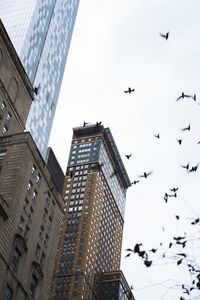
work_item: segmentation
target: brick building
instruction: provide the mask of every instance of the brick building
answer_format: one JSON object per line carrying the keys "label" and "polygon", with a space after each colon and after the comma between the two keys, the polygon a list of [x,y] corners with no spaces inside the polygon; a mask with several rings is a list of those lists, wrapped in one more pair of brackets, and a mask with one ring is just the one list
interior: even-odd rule
{"label": "brick building", "polygon": [[23,132],[31,104],[34,99],[34,91],[9,38],[2,23],[0,21],[0,300],[15,300],[33,299],[42,300],[48,299],[56,255],[56,252],[63,212],[63,199],[58,191],[55,181],[34,142],[29,132]]}
{"label": "brick building", "polygon": [[[102,293],[108,295],[107,299],[111,300],[124,299],[134,299],[130,290],[126,285],[120,283],[122,276],[119,278],[116,287],[116,294],[120,290],[123,294],[124,298],[112,298],[113,294],[109,294],[108,284],[102,285],[103,274],[107,272],[113,272],[120,269],[121,252],[126,194],[126,190],[131,184],[112,135],[110,129],[103,126],[97,123],[97,124],[74,128],[72,141],[63,192],[63,196],[65,201],[65,216],[63,220],[61,236],[59,243],[59,250],[57,258],[55,274],[52,289],[51,300],[97,300],[102,299]],[[127,289],[129,293],[129,298],[125,295]]]}

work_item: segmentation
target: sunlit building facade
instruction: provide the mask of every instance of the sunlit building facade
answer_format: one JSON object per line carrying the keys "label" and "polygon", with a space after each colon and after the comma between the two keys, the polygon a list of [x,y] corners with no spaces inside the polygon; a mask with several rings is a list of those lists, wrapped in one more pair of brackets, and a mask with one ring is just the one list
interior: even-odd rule
{"label": "sunlit building facade", "polygon": [[78,8],[79,0],[8,0],[1,1],[0,10],[0,16],[30,80],[33,85],[36,89],[36,95],[34,103],[32,104],[26,125],[26,130],[30,131],[43,157],[45,157],[53,121],[64,71]]}
{"label": "sunlit building facade", "polygon": [[121,250],[123,230],[126,195],[126,190],[131,184],[109,128],[105,128],[97,123],[96,125],[90,125],[73,129],[73,136],[66,175],[64,184],[63,197],[65,201],[65,215],[63,219],[58,248],[55,272],[52,283],[51,299],[69,299],[100,299],[102,274],[120,269]]}

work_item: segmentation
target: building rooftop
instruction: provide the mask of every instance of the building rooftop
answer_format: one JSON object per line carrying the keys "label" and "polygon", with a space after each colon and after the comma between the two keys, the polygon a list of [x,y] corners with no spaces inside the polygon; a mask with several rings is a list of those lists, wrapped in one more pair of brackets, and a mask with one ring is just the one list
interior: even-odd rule
{"label": "building rooftop", "polygon": [[102,133],[107,146],[109,150],[113,160],[115,164],[116,170],[120,178],[125,189],[126,189],[131,186],[131,183],[125,168],[118,150],[111,132],[109,128],[104,128],[104,126],[98,123],[96,124],[88,125],[80,127],[74,128],[73,127],[73,131],[74,133],[73,138],[86,136],[88,135]]}

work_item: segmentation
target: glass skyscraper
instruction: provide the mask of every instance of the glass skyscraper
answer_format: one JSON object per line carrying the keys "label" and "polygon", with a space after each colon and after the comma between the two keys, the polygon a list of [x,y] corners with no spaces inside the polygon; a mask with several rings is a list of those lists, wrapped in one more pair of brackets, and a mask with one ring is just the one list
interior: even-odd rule
{"label": "glass skyscraper", "polygon": [[43,157],[45,156],[48,144],[61,84],[63,76],[68,53],[73,30],[79,4],[79,0],[2,0],[0,7],[0,16],[25,69],[33,85],[37,90],[36,96],[31,108],[26,125],[26,130],[30,131]]}

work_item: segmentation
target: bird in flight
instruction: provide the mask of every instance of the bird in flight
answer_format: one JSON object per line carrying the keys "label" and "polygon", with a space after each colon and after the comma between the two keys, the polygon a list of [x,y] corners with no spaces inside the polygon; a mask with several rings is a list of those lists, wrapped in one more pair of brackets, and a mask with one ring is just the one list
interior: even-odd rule
{"label": "bird in flight", "polygon": [[191,98],[195,101],[196,101],[196,94],[194,94],[195,95]]}
{"label": "bird in flight", "polygon": [[188,127],[186,127],[180,130],[183,131],[187,131],[188,130],[189,132],[191,128],[189,123]]}
{"label": "bird in flight", "polygon": [[145,172],[144,171],[143,175],[139,175],[138,177],[142,177],[146,178],[154,172],[152,171],[151,171],[147,173]]}
{"label": "bird in flight", "polygon": [[180,146],[182,143],[182,139],[177,139],[177,141],[179,144]]}
{"label": "bird in flight", "polygon": [[135,181],[131,182],[131,185],[135,184],[135,186],[138,182],[139,184],[139,180],[133,180]]}
{"label": "bird in flight", "polygon": [[178,188],[173,188],[169,190],[173,192],[176,193],[178,190]]}
{"label": "bird in flight", "polygon": [[161,34],[160,32],[160,36],[166,39],[167,40],[169,36],[169,32],[165,33],[167,34]]}
{"label": "bird in flight", "polygon": [[126,93],[130,93],[129,94],[133,92],[134,92],[135,89],[131,89],[131,87],[128,87],[128,90],[123,91]]}
{"label": "bird in flight", "polygon": [[154,134],[155,137],[159,139],[160,137],[160,135],[159,134],[155,135],[157,134]]}
{"label": "bird in flight", "polygon": [[84,127],[89,123],[84,121],[83,126]]}
{"label": "bird in flight", "polygon": [[189,163],[186,165],[181,165],[181,167],[186,169],[189,170]]}
{"label": "bird in flight", "polygon": [[125,155],[125,156],[129,161],[129,159],[132,155],[132,153],[130,154]]}
{"label": "bird in flight", "polygon": [[186,95],[183,91],[181,95],[181,96],[178,97],[176,101],[180,101],[178,100],[186,98],[191,98],[191,96],[190,95]]}
{"label": "bird in flight", "polygon": [[190,172],[196,172],[199,164],[195,165],[197,166],[192,167],[189,171]]}
{"label": "bird in flight", "polygon": [[100,126],[102,122],[97,122],[96,125],[98,128]]}

